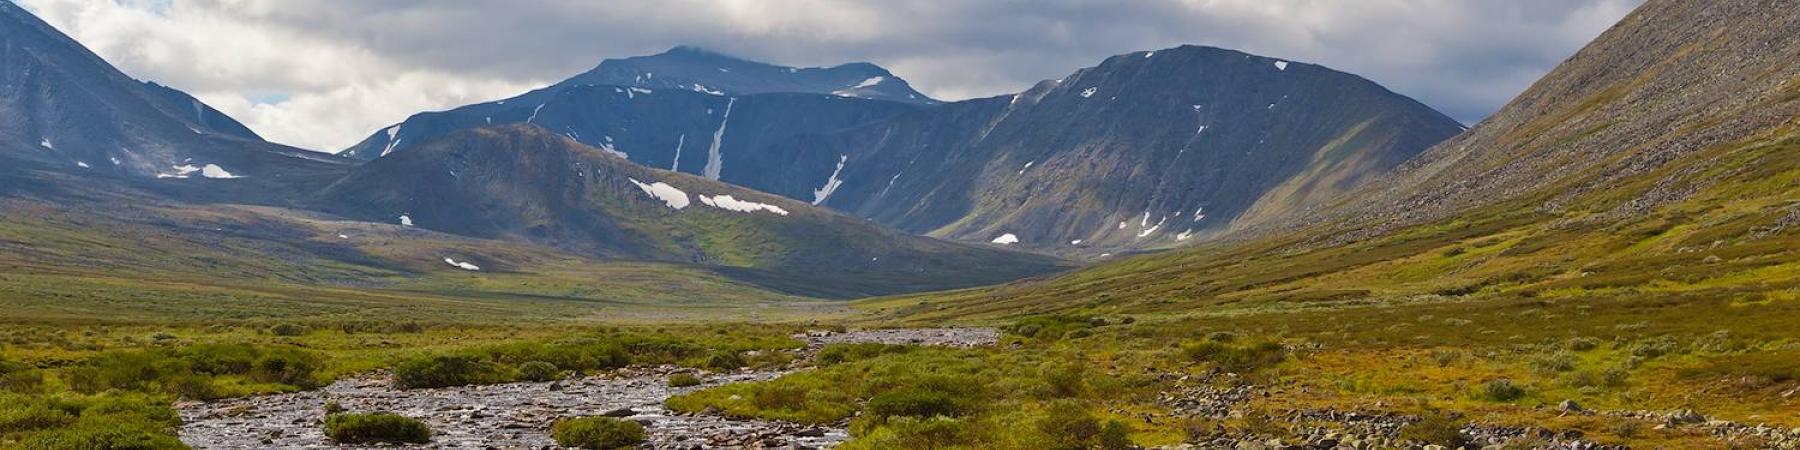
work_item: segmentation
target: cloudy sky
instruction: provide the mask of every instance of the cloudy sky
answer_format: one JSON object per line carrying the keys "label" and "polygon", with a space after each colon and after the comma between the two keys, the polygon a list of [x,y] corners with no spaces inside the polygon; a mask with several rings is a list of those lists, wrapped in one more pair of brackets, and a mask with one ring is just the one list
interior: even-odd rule
{"label": "cloudy sky", "polygon": [[134,76],[184,89],[239,119],[271,141],[333,152],[413,113],[508,97],[584,71],[605,58],[655,53],[683,43],[754,59],[800,67],[866,61],[883,65],[934,98],[954,100],[1017,92],[1042,79],[1058,78],[1111,55],[1188,44],[1210,45],[1321,64],[1367,77],[1470,123],[1477,122],[1630,11],[1638,0],[506,0],[15,0]]}

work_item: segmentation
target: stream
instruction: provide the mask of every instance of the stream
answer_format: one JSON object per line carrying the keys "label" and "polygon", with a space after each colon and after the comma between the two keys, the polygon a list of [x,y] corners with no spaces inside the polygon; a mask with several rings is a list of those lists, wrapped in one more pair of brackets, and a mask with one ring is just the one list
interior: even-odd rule
{"label": "stream", "polygon": [[[846,429],[766,421],[732,419],[717,415],[672,413],[663,404],[671,396],[725,384],[769,380],[791,372],[783,371],[748,371],[702,375],[703,385],[680,388],[667,387],[667,375],[692,370],[671,366],[628,368],[594,376],[549,382],[528,382],[429,389],[397,390],[386,376],[367,376],[340,380],[318,390],[204,402],[186,402],[176,405],[184,422],[179,434],[183,442],[197,449],[299,449],[360,448],[336,445],[323,435],[324,403],[334,401],[350,411],[365,412],[380,411],[391,412],[422,420],[435,431],[431,443],[412,448],[494,449],[559,449],[548,435],[549,424],[563,417],[606,415],[644,423],[648,437],[643,449],[829,448],[850,439]],[[795,337],[807,342],[806,356],[826,344],[866,342],[913,345],[968,346],[993,345],[1000,335],[993,329],[959,328],[854,331],[845,333],[813,332]]]}

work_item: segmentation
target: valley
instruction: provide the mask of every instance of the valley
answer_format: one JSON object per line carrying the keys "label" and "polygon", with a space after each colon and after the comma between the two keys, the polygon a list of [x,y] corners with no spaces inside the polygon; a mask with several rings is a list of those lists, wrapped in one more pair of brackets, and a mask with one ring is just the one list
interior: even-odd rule
{"label": "valley", "polygon": [[180,89],[131,77],[23,6],[0,0],[0,449],[502,448],[1173,449],[1800,449],[1800,28],[1800,6],[1790,0],[1646,1],[1483,120],[1469,126],[1374,81],[1321,64],[1196,44],[1120,53],[1012,95],[932,98],[889,68],[859,61],[813,68],[760,62],[694,46],[616,59],[521,95],[410,115],[333,154],[280,145]]}

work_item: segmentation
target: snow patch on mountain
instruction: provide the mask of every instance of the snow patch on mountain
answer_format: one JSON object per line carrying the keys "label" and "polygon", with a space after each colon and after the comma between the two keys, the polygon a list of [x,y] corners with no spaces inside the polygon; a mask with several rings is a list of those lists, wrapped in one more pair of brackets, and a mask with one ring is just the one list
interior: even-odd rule
{"label": "snow patch on mountain", "polygon": [[201,168],[201,173],[203,177],[213,179],[232,179],[241,178],[243,177],[235,175],[221,167],[215,164],[207,164]]}
{"label": "snow patch on mountain", "polygon": [[813,205],[820,205],[825,201],[843,184],[843,180],[839,178],[840,174],[847,164],[847,155],[840,155],[840,159],[837,163],[833,173],[829,177],[825,185],[820,188],[813,191],[814,195]]}
{"label": "snow patch on mountain", "polygon": [[628,178],[628,180],[642,190],[648,195],[661,201],[667,206],[673,209],[680,210],[690,205],[690,199],[684,191],[662,182],[655,182],[648,184],[639,181],[633,178]]}
{"label": "snow patch on mountain", "polygon": [[730,98],[718,129],[715,131],[709,151],[708,163],[703,170],[703,177],[714,180],[719,180],[722,172],[722,162],[721,143],[735,103],[736,98]]}
{"label": "snow patch on mountain", "polygon": [[726,95],[722,91],[710,89],[703,85],[697,83],[692,85],[692,91],[703,93],[711,95],[720,96]]}
{"label": "snow patch on mountain", "polygon": [[697,196],[703,204],[707,206],[730,211],[748,213],[752,213],[760,211],[765,211],[783,216],[789,215],[788,211],[778,206],[768,204],[736,199],[729,194],[709,197],[704,195]]}
{"label": "snow patch on mountain", "polygon": [[480,267],[474,264],[467,262],[459,262],[449,257],[445,257],[444,262],[452,266],[469,271],[481,271]]}
{"label": "snow patch on mountain", "polygon": [[386,156],[392,152],[400,141],[397,137],[400,130],[400,125],[396,125],[389,127],[386,131],[389,142],[379,156]]}

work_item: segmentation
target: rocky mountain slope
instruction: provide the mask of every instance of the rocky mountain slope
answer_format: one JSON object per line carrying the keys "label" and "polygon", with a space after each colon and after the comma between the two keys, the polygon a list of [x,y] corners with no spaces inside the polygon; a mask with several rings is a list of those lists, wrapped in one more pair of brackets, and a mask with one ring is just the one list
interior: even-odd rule
{"label": "rocky mountain slope", "polygon": [[1791,298],[1800,280],[1800,140],[1800,32],[1800,10],[1789,1],[1746,0],[1693,2],[1649,1],[1493,116],[1463,135],[1434,147],[1390,176],[1299,219],[1264,228],[1252,238],[1101,265],[1049,279],[939,297],[894,299],[877,305],[901,316],[951,318],[1016,315],[1094,307],[1118,311],[1212,311],[1426,303],[1453,300],[1548,302],[1625,299],[1674,307],[1719,299]]}
{"label": "rocky mountain slope", "polygon": [[1044,257],[984,248],[907,235],[807,204],[686,174],[642,167],[604,149],[590,147],[535,125],[515,124],[456,132],[366,164],[327,189],[315,203],[319,210],[375,222],[390,222],[478,238],[524,241],[603,258],[681,262],[721,267],[753,276],[756,272],[780,273],[792,278],[819,281],[807,293],[850,295],[960,287],[1021,277],[1056,269],[1055,261]]}
{"label": "rocky mountain slope", "polygon": [[377,132],[340,155],[357,159],[373,159],[457,130],[496,124],[533,123],[592,146],[621,151],[640,164],[699,174],[754,188],[766,188],[755,167],[769,163],[760,153],[770,145],[791,135],[832,131],[878,120],[934,103],[879,66],[860,62],[829,68],[793,68],[743,60],[690,47],[679,47],[658,55],[606,60],[594,69],[551,86],[508,99],[460,107],[449,111],[421,113]]}
{"label": "rocky mountain slope", "polygon": [[578,85],[587,84],[710,92],[722,95],[739,96],[767,93],[807,93],[921,104],[938,103],[913,89],[905,80],[895,76],[882,67],[868,63],[850,63],[827,68],[798,68],[751,61],[691,46],[679,46],[660,54],[602,61],[596,68],[565,81],[562,85]]}
{"label": "rocky mountain slope", "polygon": [[[823,94],[807,85],[836,86],[841,76],[817,83],[823,75],[734,59],[690,48],[678,48],[662,55],[606,61],[593,71],[517,98],[420,115],[377,133],[344,154],[369,159],[451,131],[500,123],[533,123],[592,146],[615,151],[640,164],[690,173],[844,211],[910,232],[973,242],[1008,244],[1043,251],[1086,255],[1165,246],[1228,229],[1233,222],[1256,222],[1304,210],[1324,198],[1350,189],[1462,129],[1454,120],[1361,78],[1317,66],[1201,46],[1127,54],[1017,95],[935,105],[882,95]],[[879,68],[854,63],[830,71],[861,70],[903,84]]]}
{"label": "rocky mountain slope", "polygon": [[913,232],[968,241],[1014,242],[1023,247],[1088,254],[1163,246],[1228,229],[1234,222],[1257,221],[1302,211],[1331,196],[1350,190],[1461,130],[1461,125],[1432,109],[1361,78],[1320,66],[1207,47],[1183,47],[1121,55],[1016,95],[958,102],[839,133],[803,136],[785,146],[841,156],[846,162],[825,205]]}
{"label": "rocky mountain slope", "polygon": [[[138,181],[162,179],[170,189],[204,191],[212,189],[178,185],[182,180],[191,185],[237,180],[236,185],[287,186],[280,178],[303,178],[344,166],[314,153],[264,142],[246,127],[180,91],[130,78],[79,44],[11,2],[0,2],[0,118],[0,159],[15,161],[18,170],[45,170],[67,174],[127,177]],[[0,187],[21,188],[18,184],[0,181]]]}

